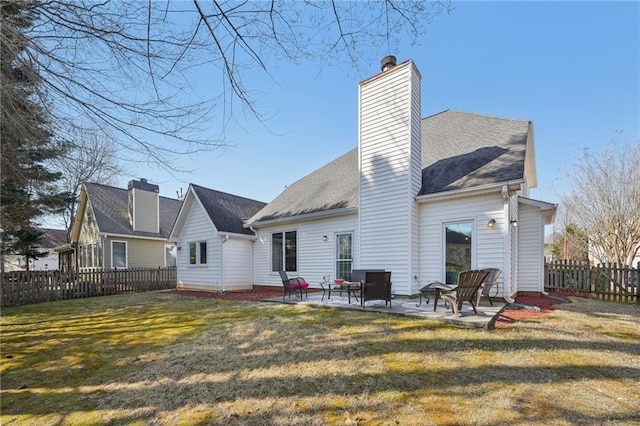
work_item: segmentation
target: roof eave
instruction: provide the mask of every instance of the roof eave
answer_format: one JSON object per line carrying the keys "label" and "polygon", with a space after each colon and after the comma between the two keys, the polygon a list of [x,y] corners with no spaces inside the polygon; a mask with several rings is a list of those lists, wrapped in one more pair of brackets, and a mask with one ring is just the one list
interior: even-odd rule
{"label": "roof eave", "polygon": [[279,224],[317,219],[352,214],[358,212],[358,207],[346,207],[348,208],[343,208],[327,210],[316,212],[291,216],[289,216],[261,221],[248,222],[244,224],[244,227],[250,229]]}
{"label": "roof eave", "polygon": [[464,188],[439,192],[435,193],[420,195],[415,197],[416,202],[421,203],[468,197],[469,196],[487,194],[495,192],[501,192],[503,187],[506,185],[509,190],[517,190],[525,180],[523,179],[519,179],[510,181],[481,185],[468,188]]}
{"label": "roof eave", "polygon": [[173,242],[167,237],[157,237],[145,236],[125,234],[112,233],[104,232],[100,232],[99,235],[105,238],[119,238],[140,239],[158,241]]}

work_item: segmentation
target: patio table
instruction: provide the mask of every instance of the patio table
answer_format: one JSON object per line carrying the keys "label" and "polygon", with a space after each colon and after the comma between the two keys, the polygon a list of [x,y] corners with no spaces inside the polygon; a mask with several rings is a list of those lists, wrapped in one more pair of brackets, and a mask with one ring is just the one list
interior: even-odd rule
{"label": "patio table", "polygon": [[[438,301],[441,297],[442,292],[454,291],[458,286],[448,285],[437,281],[428,284],[420,289],[420,300],[416,307],[418,307],[421,305],[423,295],[426,299],[426,303],[428,304],[432,293],[434,296],[434,313],[436,310]],[[446,301],[445,304],[446,307]]]}
{"label": "patio table", "polygon": [[328,293],[328,300],[330,299],[331,295],[331,291],[335,289],[336,284],[330,281],[322,281],[319,283],[323,291],[323,295],[321,301],[323,301],[326,294]]}
{"label": "patio table", "polygon": [[359,282],[354,282],[344,281],[340,286],[342,290],[346,290],[347,291],[348,299],[348,303],[351,304],[351,296],[353,293],[353,295],[358,303],[358,295],[357,297],[356,291],[361,289],[361,283]]}

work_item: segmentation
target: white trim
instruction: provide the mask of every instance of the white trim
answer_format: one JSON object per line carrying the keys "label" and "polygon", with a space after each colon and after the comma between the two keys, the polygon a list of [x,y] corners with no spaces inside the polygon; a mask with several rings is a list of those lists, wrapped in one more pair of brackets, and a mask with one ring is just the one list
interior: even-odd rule
{"label": "white trim", "polygon": [[171,241],[167,238],[157,237],[137,236],[138,235],[117,234],[104,232],[100,232],[99,235],[105,238],[121,238],[140,239],[149,240],[162,241],[166,241],[164,242]]}
{"label": "white trim", "polygon": [[254,241],[256,239],[256,235],[241,234],[230,232],[218,232],[219,237],[223,240],[228,239],[238,239]]}
{"label": "white trim", "polygon": [[110,252],[110,265],[112,269],[121,268],[119,267],[115,267],[114,264],[113,259],[114,255],[114,243],[124,243],[125,245],[125,265],[124,269],[128,269],[128,243],[127,241],[115,240],[111,240],[110,243],[111,243]]}
{"label": "white trim", "polygon": [[417,196],[415,198],[416,202],[420,203],[424,203],[432,201],[438,201],[465,197],[473,195],[481,195],[483,194],[502,191],[502,187],[505,185],[513,189],[520,189],[520,185],[525,181],[520,179],[518,180],[510,181],[477,186],[470,188],[465,188],[454,190],[450,190],[436,193]]}
{"label": "white trim", "polygon": [[321,218],[337,216],[358,213],[358,207],[348,207],[346,208],[333,209],[310,213],[296,215],[280,218],[261,221],[244,223],[244,227],[250,229],[279,224],[284,224],[290,222],[297,222]]}
{"label": "white trim", "polygon": [[351,266],[351,270],[356,269],[354,268],[355,260],[354,256],[355,252],[355,244],[354,237],[355,231],[343,231],[341,232],[334,232],[334,242],[333,246],[334,250],[333,257],[333,273],[336,278],[340,278],[337,273],[337,268],[338,262],[342,259],[338,259],[338,240],[337,236],[342,235],[351,235],[351,260],[350,258]]}
{"label": "white trim", "polygon": [[471,227],[471,246],[470,250],[471,260],[470,269],[475,269],[477,260],[476,252],[477,248],[476,235],[476,220],[472,218],[468,219],[464,219],[452,221],[442,222],[442,258],[443,262],[440,266],[443,280],[447,285],[447,273],[446,269],[447,255],[446,249],[447,245],[446,236],[446,230],[448,225],[465,224],[470,223]]}
{"label": "white trim", "polygon": [[[188,268],[201,267],[207,267],[209,264],[208,260],[209,260],[209,246],[207,240],[199,240],[195,241],[191,241],[187,242],[188,252],[188,259],[187,266]],[[201,245],[203,242],[206,246],[206,255],[204,264],[201,261]],[[191,263],[191,244],[194,244],[196,249],[195,263]]]}
{"label": "white trim", "polygon": [[[298,228],[290,228],[286,229],[278,230],[273,230],[268,233],[269,239],[269,275],[278,273],[278,271],[273,271],[273,234],[277,233],[282,234],[282,250],[283,248],[282,257],[282,267],[285,272],[290,273],[297,273],[299,265],[299,232]],[[296,232],[296,271],[290,271],[286,269],[286,232]]]}

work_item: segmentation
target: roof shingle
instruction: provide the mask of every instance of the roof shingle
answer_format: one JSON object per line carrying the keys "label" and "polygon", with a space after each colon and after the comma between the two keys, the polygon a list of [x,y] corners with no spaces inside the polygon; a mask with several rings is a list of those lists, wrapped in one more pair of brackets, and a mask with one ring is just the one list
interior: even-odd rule
{"label": "roof shingle", "polygon": [[[416,196],[524,178],[525,153],[529,127],[528,121],[446,110],[440,113],[424,118],[421,123],[422,139],[422,188]],[[343,208],[354,208],[358,206],[358,150],[356,148],[295,182],[248,221],[253,223]]]}

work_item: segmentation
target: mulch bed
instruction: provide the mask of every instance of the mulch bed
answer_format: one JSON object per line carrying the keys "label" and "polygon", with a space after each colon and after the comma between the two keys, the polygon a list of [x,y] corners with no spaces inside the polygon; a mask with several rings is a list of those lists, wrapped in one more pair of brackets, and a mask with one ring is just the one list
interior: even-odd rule
{"label": "mulch bed", "polygon": [[[587,295],[583,295],[575,293],[568,294],[560,293],[549,293],[556,298],[541,296],[517,296],[516,303],[522,305],[538,307],[541,310],[523,309],[508,307],[501,313],[495,324],[495,328],[499,329],[508,327],[508,325],[520,320],[527,318],[542,316],[554,310],[554,305],[565,303],[570,303],[566,296],[581,297],[590,297]],[[173,290],[169,292],[181,296],[191,297],[210,298],[225,300],[242,301],[257,301],[282,295],[282,291],[274,289],[257,289],[252,291],[230,292],[223,294],[213,292],[182,290]],[[565,299],[564,302],[555,298]]]}

